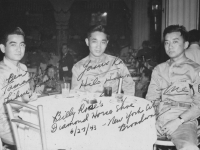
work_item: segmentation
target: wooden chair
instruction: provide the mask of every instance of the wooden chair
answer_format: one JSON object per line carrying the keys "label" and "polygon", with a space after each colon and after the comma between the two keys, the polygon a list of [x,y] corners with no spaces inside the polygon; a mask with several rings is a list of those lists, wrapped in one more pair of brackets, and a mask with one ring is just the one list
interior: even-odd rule
{"label": "wooden chair", "polygon": [[[43,150],[47,150],[46,142],[45,129],[44,125],[43,110],[43,106],[41,105],[39,105],[36,107],[29,104],[25,103],[15,100],[11,101],[9,101],[6,105],[7,110],[11,124],[12,129],[14,134],[15,143],[16,143],[17,150],[21,150],[22,148],[19,137],[18,129],[17,128],[17,124],[23,124],[25,125],[39,130],[40,132],[42,147]],[[37,112],[38,115],[39,125],[34,124],[30,122],[25,121],[18,118],[19,119],[14,118],[13,112],[12,109],[12,105],[10,104],[14,104],[22,106],[33,110]]]}

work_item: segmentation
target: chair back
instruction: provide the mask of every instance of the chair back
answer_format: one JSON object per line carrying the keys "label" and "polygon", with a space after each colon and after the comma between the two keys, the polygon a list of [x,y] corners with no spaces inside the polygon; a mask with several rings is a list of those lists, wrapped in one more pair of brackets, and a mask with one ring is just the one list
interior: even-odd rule
{"label": "chair back", "polygon": [[154,143],[153,147],[153,150],[157,150],[157,146],[156,148],[157,145],[164,146],[175,146],[171,140],[167,139],[156,139],[158,140]]}
{"label": "chair back", "polygon": [[[15,100],[14,100],[6,103],[6,106],[9,117],[11,123],[12,131],[13,129],[14,139],[16,144],[17,150],[22,150],[22,146],[21,145],[18,131],[17,126],[17,124],[23,124],[25,125],[39,130],[40,132],[42,147],[43,150],[47,150],[46,141],[45,130],[44,123],[43,110],[43,106],[41,105],[39,105],[36,107],[29,104],[25,103]],[[30,122],[28,122],[18,118],[18,119],[15,118],[12,109],[12,104],[13,104],[25,107],[33,110],[37,112],[38,115],[39,125],[34,124]]]}

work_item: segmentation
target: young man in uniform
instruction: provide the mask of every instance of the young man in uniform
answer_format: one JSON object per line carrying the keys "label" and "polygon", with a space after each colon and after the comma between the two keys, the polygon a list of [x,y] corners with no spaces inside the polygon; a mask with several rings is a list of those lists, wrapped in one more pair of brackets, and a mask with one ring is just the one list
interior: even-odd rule
{"label": "young man in uniform", "polygon": [[74,65],[72,71],[72,89],[74,89],[86,92],[103,93],[104,86],[108,86],[112,87],[112,92],[115,93],[117,92],[118,88],[119,79],[122,78],[123,79],[122,88],[125,94],[132,95],[134,95],[135,91],[135,85],[133,81],[127,68],[121,59],[118,58],[104,53],[108,43],[109,37],[105,28],[101,25],[99,25],[92,27],[89,31],[87,37],[85,41],[90,51],[89,56],[86,57],[81,60]]}
{"label": "young man in uniform", "polygon": [[188,46],[187,36],[187,32],[183,26],[175,25],[171,25],[165,29],[163,34],[164,40],[164,46],[166,54],[171,58],[164,63],[157,65],[153,71],[151,80],[146,97],[146,99],[153,102],[156,109],[156,113],[157,117],[156,126],[158,132],[158,136],[167,138],[171,139],[174,144],[178,150],[198,150],[197,143],[197,119],[200,115],[200,66],[196,63],[185,56],[185,50]]}
{"label": "young man in uniform", "polygon": [[[13,28],[7,31],[4,36],[1,42],[0,47],[1,51],[5,54],[3,59],[0,63],[0,117],[0,137],[4,143],[10,144],[11,145],[15,145],[13,135],[9,121],[8,115],[6,111],[5,104],[7,102],[14,100],[22,101],[28,103],[26,102],[32,101],[37,99],[37,95],[36,94],[31,92],[30,90],[29,81],[29,76],[27,71],[27,67],[23,64],[19,62],[22,58],[24,56],[25,50],[25,43],[24,39],[25,35],[21,28],[17,27],[18,28]],[[17,116],[19,111],[21,107],[14,105],[14,110],[15,108],[14,115]]]}

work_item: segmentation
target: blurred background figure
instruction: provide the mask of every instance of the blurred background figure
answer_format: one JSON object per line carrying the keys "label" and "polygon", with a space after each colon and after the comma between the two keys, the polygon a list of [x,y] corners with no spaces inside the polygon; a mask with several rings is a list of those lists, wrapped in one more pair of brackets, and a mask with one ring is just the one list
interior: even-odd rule
{"label": "blurred background figure", "polygon": [[57,68],[55,66],[51,65],[49,65],[48,67],[47,65],[46,73],[44,77],[43,76],[44,90],[43,92],[45,93],[52,92],[61,92],[60,84],[58,83],[60,83],[58,77]]}
{"label": "blurred background figure", "polygon": [[119,56],[125,63],[127,59],[128,61],[129,55],[130,46],[129,45],[125,45],[127,46],[122,47],[120,52],[120,56]]}
{"label": "blurred background figure", "polygon": [[151,57],[152,49],[150,43],[150,41],[143,41],[142,44],[142,48],[138,50],[136,58],[137,57],[138,58],[142,58],[143,55],[147,60],[147,58]]}
{"label": "blurred background figure", "polygon": [[199,44],[200,38],[200,34],[199,36],[200,32],[198,30],[194,29],[192,31],[191,29],[188,33],[188,36],[189,46],[186,50],[185,52],[186,56],[187,57],[192,60],[199,64],[200,64],[200,48]]}
{"label": "blurred background figure", "polygon": [[42,79],[43,80],[41,80],[36,83],[35,84],[35,91],[38,93],[43,94],[41,93],[56,92],[60,92],[60,88],[59,84],[60,86],[59,82],[60,84],[58,77],[57,68],[54,66],[50,64],[50,65],[47,66],[45,73]]}
{"label": "blurred background figure", "polygon": [[57,70],[56,67],[52,65],[48,65],[46,69],[46,72],[43,78],[43,82],[46,82],[48,80],[58,80],[56,81],[60,80],[58,78]]}
{"label": "blurred background figure", "polygon": [[60,80],[63,80],[63,78],[68,78],[69,80],[72,76],[72,71],[71,71],[74,64],[74,59],[72,55],[71,55],[66,43],[65,42],[62,46],[62,50],[61,48],[62,53],[61,58],[59,62],[59,76]]}
{"label": "blurred background figure", "polygon": [[143,98],[145,98],[148,88],[151,78],[152,71],[149,69],[144,69],[141,75],[141,76],[140,80],[136,83],[135,92],[135,96]]}

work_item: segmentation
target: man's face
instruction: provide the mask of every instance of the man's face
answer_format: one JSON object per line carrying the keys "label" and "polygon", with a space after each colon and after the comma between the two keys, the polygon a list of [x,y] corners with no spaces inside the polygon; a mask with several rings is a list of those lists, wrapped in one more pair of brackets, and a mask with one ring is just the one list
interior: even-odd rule
{"label": "man's face", "polygon": [[63,54],[66,54],[68,51],[67,45],[63,45],[62,50]]}
{"label": "man's face", "polygon": [[189,43],[186,41],[184,41],[183,37],[182,37],[180,32],[174,32],[166,34],[166,35],[164,39],[164,45],[166,53],[169,57],[173,59],[177,59],[183,56],[184,54],[185,49],[187,48]]}
{"label": "man's face", "polygon": [[102,32],[97,31],[92,33],[91,32],[91,36],[85,40],[87,45],[88,46],[90,51],[90,55],[96,57],[100,57],[104,52],[107,46],[108,42],[106,34]]}
{"label": "man's face", "polygon": [[21,60],[23,58],[25,51],[25,46],[26,46],[24,42],[24,37],[21,35],[14,34],[12,35],[8,35],[7,41],[5,46],[3,45],[1,45],[1,50],[4,54],[5,52],[5,57],[11,61],[13,62],[17,62]]}

